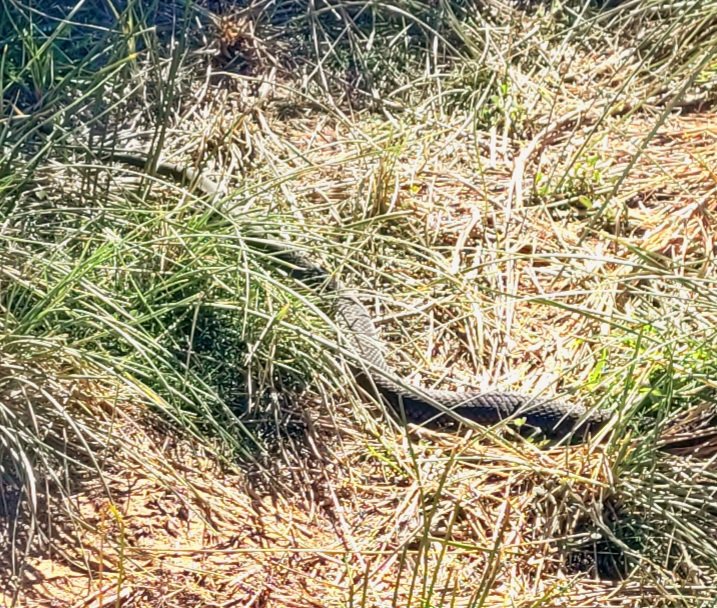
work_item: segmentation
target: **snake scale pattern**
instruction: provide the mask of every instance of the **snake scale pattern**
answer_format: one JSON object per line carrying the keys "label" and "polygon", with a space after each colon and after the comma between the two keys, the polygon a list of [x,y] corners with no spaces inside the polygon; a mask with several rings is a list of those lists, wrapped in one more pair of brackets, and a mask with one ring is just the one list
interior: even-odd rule
{"label": "snake scale pattern", "polygon": [[[347,288],[322,267],[287,244],[275,253],[294,268],[291,274],[310,286],[320,284],[333,295],[335,320],[348,336],[349,348],[361,364],[358,371],[407,421],[421,423],[451,414],[484,425],[493,425],[509,419],[523,418],[528,425],[539,429],[548,437],[561,438],[569,435],[579,440],[600,428],[610,417],[608,410],[590,410],[580,404],[552,399],[541,399],[518,393],[500,391],[462,392],[421,388],[402,381],[388,364],[384,356],[377,329],[368,311],[354,292]],[[168,163],[159,163],[152,167],[147,156],[140,153],[110,152],[103,160],[122,163],[163,176],[175,179],[210,197],[221,193],[219,186],[193,169]]]}

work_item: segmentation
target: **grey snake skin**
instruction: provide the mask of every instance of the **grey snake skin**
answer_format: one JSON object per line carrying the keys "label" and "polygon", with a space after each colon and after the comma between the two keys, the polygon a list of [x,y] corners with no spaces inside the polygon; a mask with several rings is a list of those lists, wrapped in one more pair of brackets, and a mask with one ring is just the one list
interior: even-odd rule
{"label": "grey snake skin", "polygon": [[[349,349],[360,363],[356,371],[371,385],[408,421],[420,423],[444,417],[449,414],[484,425],[493,425],[509,419],[524,418],[527,425],[540,429],[547,436],[553,438],[571,437],[581,439],[600,428],[611,417],[607,410],[589,410],[583,405],[552,399],[541,399],[518,393],[498,391],[484,392],[462,392],[421,388],[402,382],[386,361],[376,327],[368,311],[355,294],[336,279],[326,270],[287,244],[272,252],[292,267],[292,275],[310,286],[320,284],[325,291],[333,294],[335,322],[344,330],[349,342]],[[108,161],[124,163],[140,169],[151,169],[156,174],[173,178],[196,189],[207,196],[214,196],[221,192],[220,187],[194,169],[161,162],[152,168],[147,156],[140,153],[111,152],[103,158]]]}

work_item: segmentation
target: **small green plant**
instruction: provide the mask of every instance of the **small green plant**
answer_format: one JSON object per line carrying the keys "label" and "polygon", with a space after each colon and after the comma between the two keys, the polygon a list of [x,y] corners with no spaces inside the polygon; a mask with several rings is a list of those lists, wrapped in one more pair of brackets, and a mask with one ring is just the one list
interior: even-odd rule
{"label": "small green plant", "polygon": [[567,172],[559,176],[537,172],[534,179],[534,191],[535,201],[539,204],[548,206],[556,215],[575,214],[579,217],[589,217],[606,203],[606,196],[609,192],[609,184],[606,175],[610,163],[597,154],[589,154],[583,160],[573,163]]}

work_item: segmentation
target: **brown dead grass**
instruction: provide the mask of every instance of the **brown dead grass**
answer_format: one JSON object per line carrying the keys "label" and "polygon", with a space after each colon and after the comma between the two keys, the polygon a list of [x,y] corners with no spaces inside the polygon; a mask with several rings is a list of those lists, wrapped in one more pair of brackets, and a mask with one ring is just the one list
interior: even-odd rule
{"label": "brown dead grass", "polygon": [[[221,465],[196,443],[150,424],[121,424],[124,448],[106,463],[105,483],[86,481],[68,503],[52,502],[54,521],[83,521],[80,548],[70,535],[56,534],[52,550],[33,553],[18,585],[25,606],[239,606],[248,607],[476,605],[491,606],[634,606],[669,593],[630,579],[620,582],[597,579],[594,561],[581,566],[571,550],[601,518],[613,484],[610,460],[600,447],[579,446],[546,450],[477,433],[444,434],[422,430],[407,436],[382,427],[380,436],[339,407],[340,429],[321,407],[310,406],[311,473],[300,470],[307,458],[276,461],[284,482],[275,484],[276,469]],[[400,306],[377,299],[374,311],[400,347],[392,356],[400,369],[417,381],[557,391],[566,371],[583,382],[617,322],[630,322],[644,291],[634,265],[647,263],[630,249],[634,245],[655,254],[652,272],[670,274],[673,261],[684,271],[707,277],[714,269],[717,151],[715,115],[671,116],[653,140],[642,146],[655,118],[637,115],[612,117],[588,144],[605,169],[598,192],[607,196],[616,180],[625,174],[615,196],[605,202],[603,232],[585,231],[593,216],[566,205],[554,208],[531,195],[534,175],[565,166],[589,135],[601,108],[575,108],[595,79],[565,88],[574,99],[553,123],[535,126],[535,138],[520,150],[494,133],[471,133],[460,120],[399,133],[373,121],[355,125],[330,117],[277,120],[263,109],[277,92],[269,81],[258,104],[235,119],[226,109],[244,107],[244,100],[221,94],[186,132],[206,134],[197,156],[219,141],[226,172],[242,171],[256,177],[301,176],[277,186],[288,201],[297,201],[307,223],[363,221],[391,212],[416,234],[421,246],[440,249],[447,264],[440,269],[461,305],[421,307],[430,298],[409,287],[416,263],[391,259],[366,280]],[[254,38],[240,31],[225,53]],[[542,304],[539,298],[560,299],[567,308]]]}
{"label": "brown dead grass", "polygon": [[[109,495],[98,482],[86,482],[64,507],[54,502],[55,521],[68,521],[68,513],[83,523],[81,548],[68,535],[56,534],[52,551],[32,555],[20,581],[22,606],[341,606],[363,603],[368,606],[443,604],[498,606],[631,606],[663,591],[595,578],[594,563],[569,551],[601,516],[612,486],[610,463],[601,449],[583,446],[541,450],[527,444],[511,444],[474,434],[451,435],[424,431],[409,437],[386,430],[377,438],[347,416],[340,430],[314,407],[312,446],[322,446],[310,478],[298,471],[282,471],[294,484],[291,492],[272,483],[272,471],[224,467],[191,441],[137,423],[121,427],[125,448],[107,463],[104,473]],[[592,345],[573,336],[607,334],[608,328],[587,317],[532,301],[531,296],[571,293],[569,304],[600,315],[629,317],[630,244],[644,247],[667,259],[712,264],[716,147],[712,116],[672,118],[649,145],[625,180],[616,203],[630,228],[618,234],[582,237],[586,218],[567,212],[561,217],[542,207],[508,205],[513,172],[508,162],[496,162],[481,174],[480,186],[466,157],[474,142],[441,143],[418,163],[411,148],[404,148],[387,173],[341,138],[338,127],[293,125],[293,142],[314,165],[301,187],[308,200],[317,197],[335,208],[363,197],[381,178],[393,188],[383,198],[396,211],[410,210],[413,221],[429,229],[431,243],[447,248],[470,299],[481,301],[480,282],[521,297],[498,298],[483,320],[459,319],[464,342],[463,358],[449,353],[457,330],[420,339],[429,371],[421,370],[421,380],[451,368],[457,379],[476,380],[470,360],[472,352],[491,353],[482,362],[493,374],[485,380],[529,388],[545,387],[573,362],[591,356]],[[619,175],[639,146],[648,122],[637,119],[610,131],[604,151],[610,150],[610,176]],[[585,258],[561,276],[563,245]],[[359,160],[342,162],[337,176],[337,148]],[[492,272],[469,270],[493,262]]]}
{"label": "brown dead grass", "polygon": [[[512,449],[469,435],[459,438],[438,434],[413,439],[414,464],[409,460],[389,464],[367,454],[383,449],[377,441],[343,438],[340,449],[334,436],[323,434],[314,438],[318,445],[333,446],[335,460],[326,460],[310,489],[297,485],[293,494],[277,494],[264,474],[225,470],[195,446],[168,433],[147,434],[139,426],[121,429],[129,453],[138,452],[155,470],[140,466],[126,454],[119,454],[104,473],[110,494],[91,481],[73,497],[74,515],[85,521],[81,549],[69,536],[56,538],[52,554],[31,559],[22,577],[22,605],[33,606],[215,606],[341,606],[364,595],[368,606],[385,605],[395,593],[396,605],[417,605],[422,598],[447,596],[463,606],[485,595],[486,605],[527,604],[559,592],[561,605],[585,605],[611,592],[611,585],[599,584],[569,570],[557,546],[557,539],[574,534],[588,514],[583,508],[600,503],[610,480],[603,454],[581,448],[548,451]],[[566,502],[576,507],[572,521],[561,516]],[[490,586],[480,586],[487,569],[493,574]],[[416,477],[406,475],[400,468],[416,466]],[[424,586],[423,577],[430,581],[431,592]]]}

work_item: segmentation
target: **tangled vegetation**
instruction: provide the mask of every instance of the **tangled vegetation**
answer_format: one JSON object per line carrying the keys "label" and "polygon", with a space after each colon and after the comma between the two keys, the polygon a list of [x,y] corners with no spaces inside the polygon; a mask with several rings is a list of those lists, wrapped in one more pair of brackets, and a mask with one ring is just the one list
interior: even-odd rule
{"label": "tangled vegetation", "polygon": [[[714,422],[717,375],[717,230],[717,0],[473,0],[311,1],[0,0],[0,547],[3,606],[713,606],[717,572],[717,433]],[[446,388],[495,387],[564,396],[613,411],[610,423],[586,444],[550,443],[508,425],[424,428],[403,424],[359,387],[347,369],[327,294],[302,284],[261,242],[265,237],[293,244],[359,290],[382,330],[393,366],[412,383]],[[220,183],[217,196],[154,171],[165,160]],[[115,150],[147,153],[145,170],[110,161]]]}

